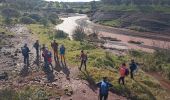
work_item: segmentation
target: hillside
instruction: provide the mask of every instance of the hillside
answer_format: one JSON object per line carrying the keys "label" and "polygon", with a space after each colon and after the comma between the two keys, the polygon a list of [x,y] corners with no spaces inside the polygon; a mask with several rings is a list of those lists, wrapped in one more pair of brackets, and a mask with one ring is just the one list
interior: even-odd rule
{"label": "hillside", "polygon": [[[102,2],[96,7],[96,11],[89,15],[92,21],[103,25],[115,27],[120,28],[125,28],[143,32],[153,32],[165,34],[168,34],[170,30],[170,23],[169,25],[170,19],[170,7],[167,3],[167,5],[151,4],[148,2],[145,3],[147,4],[135,4],[137,3],[129,4],[123,3],[119,4],[103,3]],[[104,3],[105,0],[103,0]],[[111,0],[113,1],[115,0]],[[145,2],[144,0],[143,2]]]}
{"label": "hillside", "polygon": [[[61,30],[56,29],[57,25],[63,22],[59,17],[60,16],[68,17],[70,13],[79,12],[88,14],[92,21],[100,24],[123,28],[127,28],[132,27],[132,25],[148,28],[152,31],[156,32],[160,31],[163,33],[169,32],[168,28],[169,26],[169,14],[164,10],[159,13],[150,13],[134,11],[128,11],[120,10],[116,11],[111,8],[111,10],[101,8],[107,6],[107,2],[102,3],[98,2],[82,3],[48,2],[41,0],[2,0],[0,3],[0,49],[0,100],[97,100],[98,99],[99,90],[95,83],[101,81],[102,77],[108,77],[108,81],[114,85],[110,90],[108,100],[169,100],[170,90],[170,55],[169,48],[165,49],[155,49],[156,52],[150,53],[134,50],[121,50],[117,49],[111,50],[106,50],[97,44],[105,42],[105,40],[101,40],[95,29],[92,33],[79,26],[74,29],[72,36],[73,40],[69,38],[67,33]],[[53,72],[49,67],[45,67],[43,58],[41,57],[37,59],[33,45],[36,40],[39,40],[40,44],[45,44],[52,53],[52,60],[54,56],[51,46],[51,42],[55,39],[59,46],[64,45],[66,49],[66,65],[59,61],[55,62],[53,59],[51,64],[55,67]],[[134,80],[130,78],[130,75],[125,78],[125,85],[118,84],[119,74],[119,69],[122,63],[126,62],[128,68],[132,58],[139,64],[139,69],[135,76]],[[26,42],[31,51],[30,54],[30,65],[28,66],[23,63],[23,58],[21,48]],[[80,62],[79,56],[82,49],[88,54],[87,70],[82,69],[82,71],[79,70]],[[155,29],[155,27],[161,27],[162,30]],[[124,23],[118,21],[122,19]],[[135,22],[134,19],[140,19]],[[65,25],[69,28],[72,26]],[[40,51],[41,56],[42,51]]]}

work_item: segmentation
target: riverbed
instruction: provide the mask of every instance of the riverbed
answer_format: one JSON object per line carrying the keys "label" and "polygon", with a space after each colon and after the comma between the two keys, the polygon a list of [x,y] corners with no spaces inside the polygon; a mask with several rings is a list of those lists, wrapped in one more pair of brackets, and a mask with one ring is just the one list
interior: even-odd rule
{"label": "riverbed", "polygon": [[[73,31],[76,27],[78,25],[81,23],[83,23],[86,25],[86,29],[92,30],[93,29],[98,30],[99,32],[99,36],[106,37],[110,37],[115,38],[122,41],[117,41],[113,42],[109,41],[105,44],[104,45],[105,47],[119,49],[127,50],[131,49],[140,50],[148,52],[153,52],[155,48],[156,49],[162,48],[166,49],[170,47],[170,40],[163,41],[161,37],[164,37],[160,35],[160,41],[158,37],[154,39],[151,37],[148,36],[153,36],[154,33],[151,34],[153,35],[148,35],[146,32],[146,38],[145,39],[145,33],[134,32],[129,30],[122,29],[118,29],[104,26],[96,24],[88,20],[87,16],[82,14],[80,15],[76,15],[74,16],[61,18],[63,21],[64,22],[56,26],[56,29],[62,30],[67,33],[68,33],[70,38],[72,38]],[[140,42],[143,44],[137,44],[129,43],[129,41],[133,41]],[[167,39],[170,39],[170,37],[163,36]],[[129,33],[127,34],[121,34],[123,33]],[[139,33],[139,37],[137,34],[135,33]],[[141,37],[141,34],[144,35],[144,36]],[[158,35],[154,34],[156,35],[155,37]]]}

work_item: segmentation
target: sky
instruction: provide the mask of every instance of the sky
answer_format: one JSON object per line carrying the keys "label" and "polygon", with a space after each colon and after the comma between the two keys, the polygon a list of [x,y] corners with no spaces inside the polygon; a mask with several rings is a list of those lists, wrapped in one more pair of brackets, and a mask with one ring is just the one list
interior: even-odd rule
{"label": "sky", "polygon": [[[62,2],[60,1],[65,2],[87,2],[92,1],[94,0],[44,0],[47,1],[57,1]],[[99,1],[100,0],[96,0],[94,1]]]}

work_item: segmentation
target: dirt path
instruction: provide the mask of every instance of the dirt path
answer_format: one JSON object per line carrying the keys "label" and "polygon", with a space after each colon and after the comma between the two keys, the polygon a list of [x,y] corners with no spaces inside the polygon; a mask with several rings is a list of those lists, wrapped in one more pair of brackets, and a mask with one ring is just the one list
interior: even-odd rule
{"label": "dirt path", "polygon": [[[92,84],[87,81],[83,80],[78,77],[79,72],[77,68],[78,67],[61,66],[53,64],[56,67],[54,72],[52,73],[44,73],[44,71],[42,71],[42,67],[38,66],[34,64],[35,56],[35,52],[33,48],[32,47],[33,44],[36,39],[32,35],[28,29],[23,25],[18,25],[11,27],[6,28],[15,34],[11,36],[5,36],[3,35],[5,40],[7,41],[6,45],[2,45],[0,51],[0,57],[3,59],[0,59],[0,66],[1,72],[7,72],[9,76],[9,80],[5,81],[4,80],[0,80],[0,89],[4,88],[5,87],[10,87],[16,89],[16,90],[21,88],[25,86],[30,86],[37,85],[42,87],[46,87],[50,89],[60,93],[61,95],[61,100],[98,100],[98,89]],[[31,51],[30,58],[31,65],[27,70],[27,67],[24,67],[23,61],[20,48],[26,43],[28,43],[28,47],[29,47]],[[109,100],[126,100],[126,98],[117,95],[112,93],[110,93]],[[57,97],[50,97],[51,99],[49,100],[52,100]]]}
{"label": "dirt path", "polygon": [[169,81],[165,79],[158,73],[154,72],[149,72],[151,73],[147,73],[150,75],[160,82],[160,84],[163,88],[169,92],[170,92],[170,81]]}

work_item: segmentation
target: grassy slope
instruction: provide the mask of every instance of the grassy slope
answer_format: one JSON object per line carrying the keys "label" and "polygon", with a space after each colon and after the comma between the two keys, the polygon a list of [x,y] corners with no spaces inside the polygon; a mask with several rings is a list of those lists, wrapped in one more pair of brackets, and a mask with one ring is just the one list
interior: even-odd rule
{"label": "grassy slope", "polygon": [[[121,62],[128,61],[129,56],[123,57],[118,57],[112,54],[108,53],[107,53],[103,50],[99,48],[95,48],[91,45],[87,43],[82,43],[75,41],[71,41],[67,39],[57,39],[57,42],[60,44],[64,44],[67,50],[66,52],[67,62],[68,62],[70,66],[77,66],[78,64],[75,56],[78,55],[79,55],[81,49],[84,49],[89,52],[88,57],[89,55],[88,68],[89,76],[83,75],[81,72],[80,77],[89,81],[90,78],[96,82],[100,80],[103,76],[105,76],[109,77],[109,80],[113,83],[115,92],[119,94],[120,95],[124,95],[131,98],[141,100],[168,100],[167,98],[168,94],[165,90],[161,88],[159,84],[156,80],[149,76],[141,70],[139,72],[137,76],[136,74],[136,79],[135,81],[128,78],[127,76],[126,80],[127,84],[124,87],[118,84],[117,80],[119,76],[118,73],[117,69]],[[41,28],[44,26],[38,25],[28,25],[29,29],[31,29],[33,33],[39,37],[41,43],[45,43],[49,45],[51,40],[50,39],[48,33],[48,28]],[[115,66],[115,68],[111,68],[111,66]]]}
{"label": "grassy slope", "polygon": [[[168,6],[153,5],[149,6],[145,6],[129,5],[130,6],[124,5],[100,5],[99,8],[100,11],[106,12],[117,11],[132,12],[140,12],[147,13],[158,12],[165,13],[169,14],[170,12],[170,7]],[[120,27],[122,23],[121,24],[121,19],[113,19],[109,20],[102,20],[97,23],[108,26],[116,27]],[[131,25],[133,26],[129,26],[129,30],[130,29],[143,32],[144,31],[152,31],[147,28],[148,27],[135,26]],[[158,21],[157,19],[156,21]]]}
{"label": "grassy slope", "polygon": [[99,8],[99,10],[104,11],[134,11],[149,12],[159,12],[166,13],[170,13],[170,7],[168,6],[153,5],[149,6],[143,5],[144,6],[130,5],[126,6],[128,5],[100,5]]}

